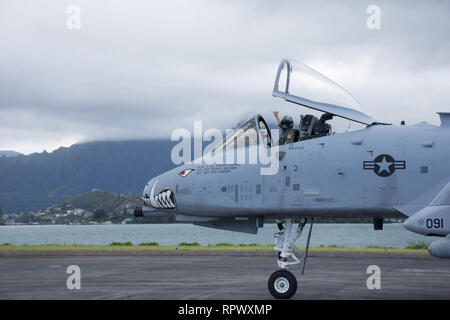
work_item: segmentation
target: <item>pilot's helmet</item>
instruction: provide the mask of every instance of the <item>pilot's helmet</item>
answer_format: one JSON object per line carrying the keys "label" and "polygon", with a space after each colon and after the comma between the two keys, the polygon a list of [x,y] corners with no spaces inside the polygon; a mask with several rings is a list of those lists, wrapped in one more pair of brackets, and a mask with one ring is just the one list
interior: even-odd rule
{"label": "pilot's helmet", "polygon": [[280,123],[280,127],[284,130],[291,129],[293,126],[293,121],[292,117],[288,116],[284,116],[281,121]]}

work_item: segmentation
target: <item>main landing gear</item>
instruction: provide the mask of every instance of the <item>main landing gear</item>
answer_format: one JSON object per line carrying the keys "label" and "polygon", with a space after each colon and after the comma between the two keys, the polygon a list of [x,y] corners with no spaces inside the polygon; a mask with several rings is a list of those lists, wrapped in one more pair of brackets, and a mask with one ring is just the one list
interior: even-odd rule
{"label": "main landing gear", "polygon": [[271,274],[268,281],[268,288],[270,293],[277,299],[289,299],[297,292],[297,281],[295,277],[291,272],[287,270],[289,266],[301,263],[301,274],[303,275],[309,248],[310,240],[313,224],[313,219],[311,218],[306,247],[301,260],[293,253],[303,254],[296,248],[295,243],[297,239],[301,236],[303,229],[307,222],[307,218],[302,218],[296,230],[292,232],[293,219],[285,219],[284,223],[278,223],[279,232],[274,234],[276,240],[276,244],[274,249],[279,251],[277,263],[281,269]]}

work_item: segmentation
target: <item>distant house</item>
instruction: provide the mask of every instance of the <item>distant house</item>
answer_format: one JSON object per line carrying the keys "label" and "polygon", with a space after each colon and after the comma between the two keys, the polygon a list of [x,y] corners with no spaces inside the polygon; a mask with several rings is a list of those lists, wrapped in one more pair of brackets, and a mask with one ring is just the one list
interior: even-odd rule
{"label": "distant house", "polygon": [[73,213],[77,216],[82,216],[85,212],[85,210],[83,209],[77,208],[73,210]]}

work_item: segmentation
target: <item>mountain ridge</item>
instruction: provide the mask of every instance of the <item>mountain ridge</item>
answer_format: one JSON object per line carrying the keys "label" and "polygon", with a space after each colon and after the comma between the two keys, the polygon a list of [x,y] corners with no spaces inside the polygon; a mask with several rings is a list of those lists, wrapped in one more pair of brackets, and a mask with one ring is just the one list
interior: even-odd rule
{"label": "mountain ridge", "polygon": [[20,155],[23,155],[19,152],[18,152],[11,150],[0,150],[0,158],[3,157],[16,157]]}
{"label": "mountain ridge", "polygon": [[0,157],[0,205],[3,212],[16,212],[46,208],[95,189],[131,195],[140,195],[145,184],[150,178],[175,167],[171,160],[171,150],[175,142],[168,140],[135,140],[113,141],[94,141],[75,144],[69,147],[61,147],[50,153],[46,152],[23,155],[16,157]]}

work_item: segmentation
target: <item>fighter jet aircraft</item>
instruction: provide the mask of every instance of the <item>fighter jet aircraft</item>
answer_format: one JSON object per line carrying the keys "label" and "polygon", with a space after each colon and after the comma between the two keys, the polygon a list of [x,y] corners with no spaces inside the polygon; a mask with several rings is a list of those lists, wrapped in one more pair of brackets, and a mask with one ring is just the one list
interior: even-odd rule
{"label": "fighter jet aircraft", "polygon": [[[335,217],[374,219],[374,230],[382,230],[384,218],[407,218],[404,225],[408,230],[429,236],[447,237],[450,232],[450,112],[438,112],[442,124],[438,127],[424,124],[409,126],[403,124],[398,126],[377,121],[364,113],[343,89],[331,80],[306,66],[283,59],[277,70],[272,96],[288,102],[322,112],[320,119],[312,115],[304,115],[300,117],[298,141],[285,144],[278,143],[263,117],[259,115],[252,117],[213,151],[243,151],[247,157],[255,153],[256,148],[264,150],[278,162],[275,172],[263,173],[265,165],[260,163],[230,163],[225,161],[211,164],[189,162],[151,179],[143,189],[144,206],[135,209],[135,216],[170,215],[175,216],[177,221],[189,221],[196,225],[240,232],[256,233],[263,226],[265,218],[277,219],[279,229],[275,236],[275,250],[279,251],[277,262],[280,268],[269,277],[268,289],[275,298],[288,299],[297,291],[297,280],[288,268],[301,263],[301,274],[304,270],[314,218]],[[364,124],[364,129],[334,135],[328,120],[338,117]],[[450,258],[450,242],[449,238],[431,243],[429,251],[435,257]],[[333,89],[327,99],[296,84],[302,81],[308,85],[318,80]],[[299,257],[295,244],[308,221],[310,225],[305,252]],[[239,138],[247,133],[257,139],[248,139],[248,143],[239,143]],[[344,99],[337,99],[338,93],[344,93]]]}

